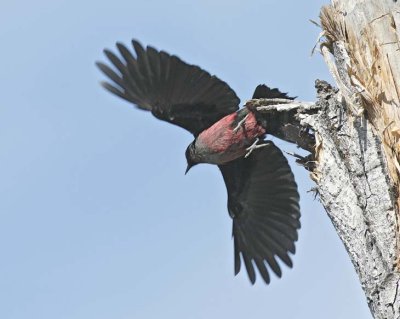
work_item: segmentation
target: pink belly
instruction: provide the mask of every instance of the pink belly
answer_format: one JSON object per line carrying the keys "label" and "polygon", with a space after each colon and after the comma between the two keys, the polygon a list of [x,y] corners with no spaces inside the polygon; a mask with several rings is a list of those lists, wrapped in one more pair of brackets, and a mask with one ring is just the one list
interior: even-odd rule
{"label": "pink belly", "polygon": [[199,135],[196,141],[196,149],[204,162],[215,164],[223,164],[229,162],[246,154],[246,148],[253,144],[256,138],[263,136],[265,133],[265,129],[258,124],[253,113],[249,112],[249,113],[244,123],[235,131],[232,124],[238,114],[234,113],[223,118]]}

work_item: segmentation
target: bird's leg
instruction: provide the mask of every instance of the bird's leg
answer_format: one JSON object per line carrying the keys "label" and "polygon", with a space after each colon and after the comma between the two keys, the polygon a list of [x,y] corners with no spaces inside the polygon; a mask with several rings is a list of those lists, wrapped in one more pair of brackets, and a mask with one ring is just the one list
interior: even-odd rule
{"label": "bird's leg", "polygon": [[245,122],[247,118],[249,115],[248,113],[242,120],[240,120],[236,127],[233,129],[233,132],[236,133]]}
{"label": "bird's leg", "polygon": [[259,138],[256,138],[256,139],[252,145],[247,148],[246,149],[247,152],[244,157],[246,158],[256,149],[264,147],[268,145],[269,144],[263,144],[257,145],[258,141],[259,143]]}

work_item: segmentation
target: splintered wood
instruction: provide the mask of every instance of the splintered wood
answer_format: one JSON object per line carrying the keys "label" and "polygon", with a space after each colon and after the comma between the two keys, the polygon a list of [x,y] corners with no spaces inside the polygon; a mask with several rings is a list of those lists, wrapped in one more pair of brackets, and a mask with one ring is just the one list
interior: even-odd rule
{"label": "splintered wood", "polygon": [[[343,96],[348,104],[353,108],[355,117],[360,115],[360,108],[366,112],[366,116],[373,125],[377,134],[385,144],[385,150],[391,178],[394,184],[399,188],[400,167],[399,163],[400,155],[400,89],[398,83],[400,79],[400,48],[396,21],[400,18],[400,11],[390,10],[390,6],[383,1],[361,1],[357,4],[348,4],[343,1],[335,1],[335,7],[329,6],[323,7],[321,11],[321,21],[326,41],[322,46],[329,49],[335,59],[335,78]],[[324,54],[325,59],[330,59]]]}
{"label": "splintered wood", "polygon": [[[400,265],[399,261],[400,251],[399,219],[400,195],[400,86],[400,44],[399,40],[400,6],[394,0],[333,0],[332,5],[323,7],[320,16],[322,29],[321,52],[339,89],[338,100],[338,107],[345,110],[344,122],[345,131],[341,137],[333,131],[325,135],[321,134],[325,127],[318,128],[319,122],[310,123],[320,135],[317,140],[321,140],[315,152],[316,166],[313,177],[318,186],[322,202],[333,222],[339,235],[347,249],[358,274],[374,318],[400,318]],[[335,174],[344,168],[343,173],[338,176],[348,178],[349,188],[344,198],[339,197],[345,192],[342,188],[336,197],[334,185],[340,184],[338,179],[330,181],[332,168],[336,169]],[[388,182],[386,186],[384,181],[377,183],[380,174],[384,175]],[[355,223],[362,231],[358,235],[352,231]],[[334,115],[334,109],[330,105],[327,109]],[[340,162],[336,168],[332,160]],[[363,169],[357,174],[358,168]],[[336,149],[332,149],[333,142]],[[363,158],[356,158],[361,154]]]}

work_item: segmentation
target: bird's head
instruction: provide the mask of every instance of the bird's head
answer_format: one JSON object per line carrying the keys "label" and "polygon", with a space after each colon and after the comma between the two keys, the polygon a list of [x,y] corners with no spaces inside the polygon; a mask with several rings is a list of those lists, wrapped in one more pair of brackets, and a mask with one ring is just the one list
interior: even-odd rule
{"label": "bird's head", "polygon": [[195,141],[191,142],[193,143],[190,143],[186,150],[185,154],[187,162],[187,167],[185,172],[185,176],[190,169],[190,168],[199,163],[200,162],[196,161],[196,156]]}

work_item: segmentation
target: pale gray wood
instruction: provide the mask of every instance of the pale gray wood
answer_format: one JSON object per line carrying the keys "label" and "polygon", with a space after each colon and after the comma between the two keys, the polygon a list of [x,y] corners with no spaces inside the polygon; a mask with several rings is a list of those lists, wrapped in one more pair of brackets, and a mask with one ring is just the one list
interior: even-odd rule
{"label": "pale gray wood", "polygon": [[319,198],[344,245],[358,274],[372,314],[376,318],[400,318],[400,293],[398,287],[400,280],[400,275],[395,269],[397,254],[397,219],[396,202],[397,192],[390,179],[382,144],[366,117],[362,116],[354,117],[339,91],[322,81],[317,81],[318,101],[314,103],[297,101],[278,101],[278,105],[262,99],[249,101],[246,105],[255,106],[260,114],[272,114],[277,119],[287,112],[283,126],[288,125],[296,128],[296,133],[291,135],[289,141],[302,145],[304,137],[300,134],[306,129],[310,129],[315,138],[314,148],[310,156],[297,161],[311,171],[311,178],[316,182]]}
{"label": "pale gray wood", "polygon": [[321,50],[339,89],[335,103],[331,97],[321,104],[326,104],[322,116],[307,118],[303,120],[316,129],[322,147],[316,153],[316,180],[322,202],[349,254],[358,274],[372,314],[376,318],[400,318],[399,265],[399,160],[400,154],[399,139],[400,117],[399,104],[400,62],[399,29],[400,7],[395,0],[333,0],[331,5],[321,9],[321,20],[324,38]]}
{"label": "pale gray wood", "polygon": [[303,157],[296,155],[297,161],[310,171],[311,178],[315,181],[319,198],[345,247],[358,275],[373,317],[379,319],[391,319],[400,318],[400,237],[399,233],[400,181],[400,43],[400,7],[396,0],[332,0],[332,4],[321,8],[321,26],[320,51],[336,83],[337,89],[322,81],[316,81],[318,100],[314,103],[278,99],[272,100],[250,100],[245,104],[265,116],[265,123],[280,123],[271,127],[269,132],[310,152],[309,156]]}

